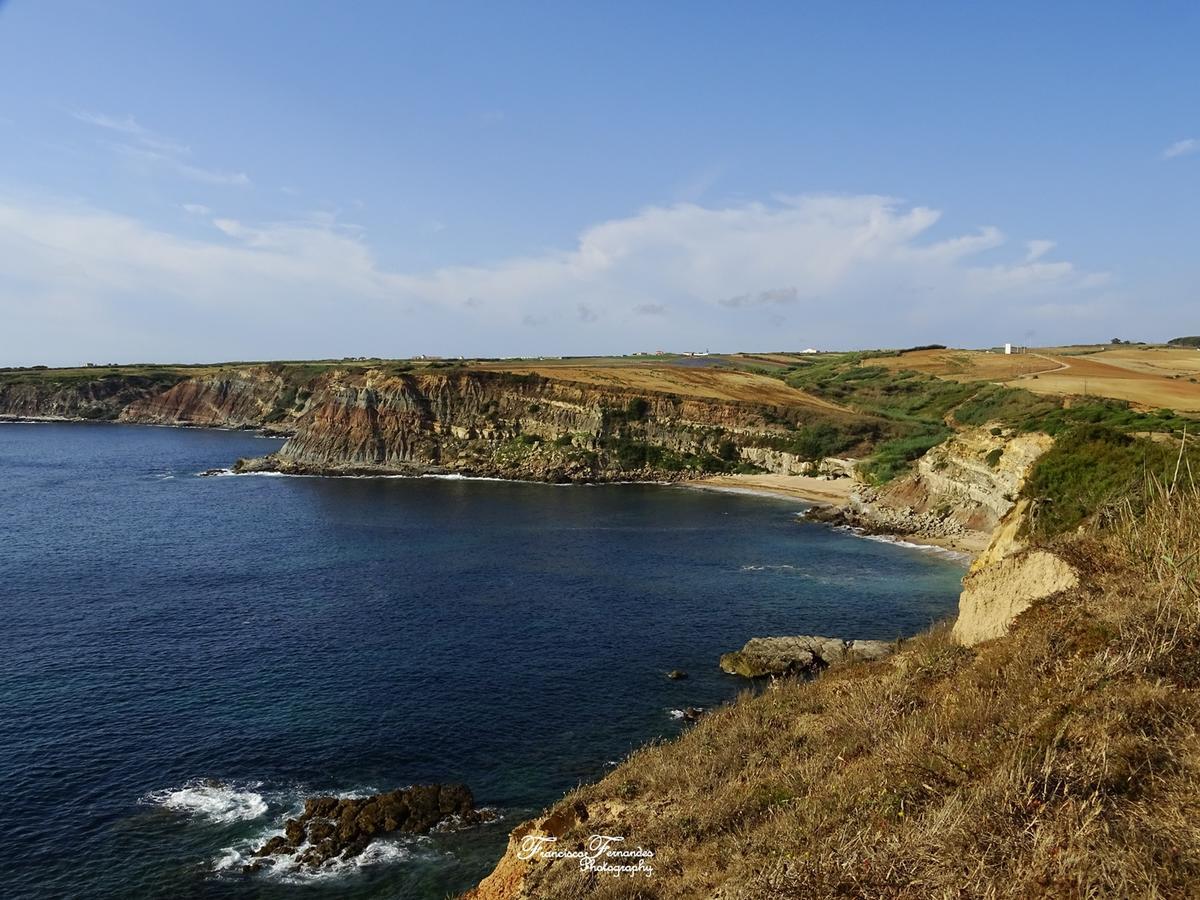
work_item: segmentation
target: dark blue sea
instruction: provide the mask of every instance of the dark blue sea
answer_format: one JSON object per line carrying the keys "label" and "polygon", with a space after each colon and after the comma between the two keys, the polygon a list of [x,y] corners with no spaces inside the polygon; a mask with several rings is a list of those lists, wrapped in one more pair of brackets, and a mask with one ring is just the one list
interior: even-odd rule
{"label": "dark blue sea", "polygon": [[[940,554],[891,546],[799,521],[797,502],[662,486],[571,487],[444,479],[336,479],[256,476],[197,477],[198,472],[272,450],[277,442],[246,433],[97,424],[7,424],[0,426],[0,705],[0,895],[7,897],[440,898],[473,885],[502,854],[508,830],[582,780],[595,779],[636,746],[685,727],[671,711],[726,702],[747,684],[718,670],[717,657],[755,635],[808,633],[877,639],[910,634],[953,611],[963,564]],[[360,863],[320,876],[239,874],[243,858],[312,793],[360,794],[443,780],[464,782],[503,818],[479,829],[374,844]],[[664,678],[675,667],[691,673],[685,681]]]}

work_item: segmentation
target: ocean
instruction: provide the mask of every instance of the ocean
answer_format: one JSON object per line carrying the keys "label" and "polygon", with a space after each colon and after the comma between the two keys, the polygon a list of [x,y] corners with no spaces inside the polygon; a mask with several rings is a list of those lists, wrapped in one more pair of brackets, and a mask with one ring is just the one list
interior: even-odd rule
{"label": "ocean", "polygon": [[[749,685],[718,670],[717,656],[763,634],[816,634],[887,639],[916,632],[953,611],[964,565],[950,555],[867,540],[801,520],[799,502],[658,485],[559,486],[442,478],[197,477],[200,472],[271,451],[279,442],[246,432],[67,423],[0,425],[0,814],[5,842],[0,894],[7,897],[441,898],[474,885],[502,854],[509,830],[583,780],[596,779],[641,743],[680,732],[679,710],[728,702]],[[467,830],[376,842],[359,861],[319,875],[240,873],[248,854],[314,794],[369,794],[421,782],[464,782],[499,821]],[[687,680],[667,680],[672,668],[689,672]]]}

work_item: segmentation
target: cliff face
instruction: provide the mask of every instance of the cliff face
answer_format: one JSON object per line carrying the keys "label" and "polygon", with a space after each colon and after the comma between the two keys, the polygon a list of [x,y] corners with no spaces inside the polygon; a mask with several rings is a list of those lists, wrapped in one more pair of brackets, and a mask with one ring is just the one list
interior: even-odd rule
{"label": "cliff face", "polygon": [[[715,370],[708,382],[738,391],[696,390],[713,386],[689,371],[685,377],[639,370],[632,384],[602,371],[545,375],[484,369],[410,369],[399,366],[341,368],[287,364],[228,367],[189,378],[182,374],[83,376],[62,384],[49,372],[0,382],[0,416],[116,419],[133,423],[261,429],[291,436],[284,448],[268,459],[243,462],[241,467],[327,474],[443,471],[549,481],[672,480],[737,468],[782,473],[812,472],[816,463],[773,448],[802,426],[858,417],[768,379],[762,384]],[[847,467],[846,461],[826,461],[823,469]]]}
{"label": "cliff face", "polygon": [[783,472],[795,467],[794,460],[755,454],[758,444],[783,431],[767,405],[686,397],[494,371],[395,373],[373,370],[365,372],[330,371],[306,385],[311,392],[291,419],[294,435],[275,456],[249,465],[286,471],[347,472],[438,470],[471,474],[562,481],[685,477],[705,468],[725,469],[748,457],[763,469],[775,463]]}
{"label": "cliff face", "polygon": [[921,456],[913,472],[880,489],[864,486],[851,498],[851,512],[870,526],[896,532],[939,538],[973,537],[980,550],[1016,502],[1025,479],[1036,460],[1053,445],[1053,438],[1041,433],[1015,434],[1010,430],[991,425],[963,430]]}
{"label": "cliff face", "polygon": [[280,367],[256,366],[228,370],[183,381],[164,392],[142,397],[129,404],[118,417],[121,421],[151,424],[241,428],[263,428],[270,431],[288,431],[298,410],[299,387],[285,377]]}
{"label": "cliff face", "polygon": [[156,396],[184,377],[162,372],[144,375],[121,375],[65,378],[60,380],[45,377],[33,378],[8,378],[0,382],[0,417],[35,419],[115,420],[127,406],[143,399]]}

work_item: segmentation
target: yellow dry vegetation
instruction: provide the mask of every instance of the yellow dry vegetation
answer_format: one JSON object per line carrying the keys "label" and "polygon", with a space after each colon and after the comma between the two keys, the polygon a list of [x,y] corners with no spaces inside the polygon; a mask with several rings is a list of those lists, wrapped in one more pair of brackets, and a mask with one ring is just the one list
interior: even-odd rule
{"label": "yellow dry vegetation", "polygon": [[989,381],[1022,388],[1038,394],[1100,397],[1126,401],[1137,407],[1148,409],[1167,408],[1180,411],[1200,411],[1200,351],[1188,349],[1118,347],[1079,354],[1055,348],[1008,355],[996,352],[957,350],[918,351],[900,356],[872,359],[866,364],[879,365],[894,370],[914,370],[956,381]]}
{"label": "yellow dry vegetation", "polygon": [[844,408],[788,385],[776,378],[746,371],[711,367],[658,366],[635,365],[607,367],[603,366],[531,365],[518,364],[510,366],[489,366],[518,374],[533,374],[561,381],[568,381],[605,387],[706,399],[783,406],[804,406],[845,413]]}

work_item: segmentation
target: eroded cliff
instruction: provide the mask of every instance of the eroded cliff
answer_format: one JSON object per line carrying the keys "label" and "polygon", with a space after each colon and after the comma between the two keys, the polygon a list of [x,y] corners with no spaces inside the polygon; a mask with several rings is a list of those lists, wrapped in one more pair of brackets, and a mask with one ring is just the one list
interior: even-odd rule
{"label": "eroded cliff", "polygon": [[262,428],[269,431],[291,432],[294,417],[304,409],[306,379],[280,366],[248,366],[222,370],[182,381],[163,392],[141,397],[130,403],[120,412],[119,421],[152,424],[239,428]]}
{"label": "eroded cliff", "polygon": [[374,472],[437,471],[555,481],[671,479],[695,476],[696,472],[727,471],[738,466],[767,470],[774,462],[786,471],[795,467],[795,460],[760,452],[774,438],[804,424],[838,414],[829,410],[687,396],[525,374],[480,370],[402,372],[334,370],[308,383],[304,405],[289,418],[295,433],[277,454],[242,466],[329,474]]}
{"label": "eroded cliff", "polygon": [[187,376],[166,372],[153,372],[145,374],[92,375],[63,377],[10,375],[0,378],[0,417],[16,419],[115,420],[130,404],[159,395]]}
{"label": "eroded cliff", "polygon": [[967,428],[926,452],[918,461],[913,471],[882,487],[862,486],[853,494],[847,507],[851,522],[876,530],[963,543],[965,550],[980,551],[988,544],[994,531],[1016,503],[1024,482],[1037,459],[1053,445],[1053,438],[1043,433],[1018,433],[993,422],[987,426]]}
{"label": "eroded cliff", "polygon": [[156,381],[138,377],[80,377],[64,388],[47,376],[0,388],[0,415],[118,419],[122,422],[258,429],[290,436],[282,450],[268,458],[241,462],[241,468],[329,474],[452,472],[546,481],[672,480],[734,470],[788,473],[811,471],[821,462],[778,448],[802,429],[832,423],[861,425],[864,436],[880,433],[886,427],[771,379],[740,372],[715,370],[700,377],[694,371],[638,369],[615,372],[568,368],[553,374],[468,367],[416,368],[410,365],[351,366],[274,364],[215,367],[189,378],[181,374]]}

